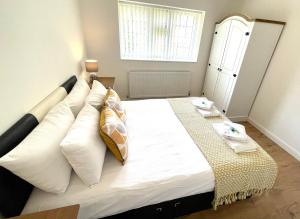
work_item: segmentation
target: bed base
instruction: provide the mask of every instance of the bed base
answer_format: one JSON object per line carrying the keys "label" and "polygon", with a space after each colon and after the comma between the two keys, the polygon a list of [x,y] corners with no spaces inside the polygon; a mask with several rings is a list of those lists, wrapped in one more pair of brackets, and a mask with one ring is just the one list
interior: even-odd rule
{"label": "bed base", "polygon": [[193,213],[195,212],[212,208],[212,203],[214,196],[214,192],[207,192],[209,193],[204,193],[185,197],[176,199],[169,201],[164,202],[139,208],[115,215],[105,217],[105,219],[139,219],[141,218],[146,219],[160,218],[167,219],[174,218]]}

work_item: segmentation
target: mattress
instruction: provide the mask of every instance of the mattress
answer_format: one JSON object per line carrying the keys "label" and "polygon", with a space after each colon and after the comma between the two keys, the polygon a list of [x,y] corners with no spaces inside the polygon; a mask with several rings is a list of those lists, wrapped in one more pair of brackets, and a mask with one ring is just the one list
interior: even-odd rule
{"label": "mattress", "polygon": [[80,208],[78,218],[99,218],[124,212],[133,209],[174,199],[191,195],[213,191],[215,183],[213,172],[204,156],[195,144],[185,129],[177,118],[167,100],[158,99],[154,100],[124,101],[127,117],[126,125],[128,130],[128,159],[124,167],[107,151],[101,177],[100,183],[91,187],[87,187],[78,177],[74,172],[70,180],[70,184],[66,192],[62,194],[53,194],[42,191],[36,188],[33,191],[22,213],[22,214],[50,209],[75,204],[80,204]]}

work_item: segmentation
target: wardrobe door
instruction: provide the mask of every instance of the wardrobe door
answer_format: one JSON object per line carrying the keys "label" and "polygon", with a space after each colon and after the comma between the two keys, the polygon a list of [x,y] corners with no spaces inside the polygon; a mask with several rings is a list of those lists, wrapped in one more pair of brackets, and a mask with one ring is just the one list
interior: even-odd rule
{"label": "wardrobe door", "polygon": [[203,95],[209,99],[213,100],[215,98],[213,97],[216,83],[218,75],[218,70],[214,68],[208,67],[206,74],[205,82],[204,86]]}
{"label": "wardrobe door", "polygon": [[229,32],[231,21],[227,21],[221,24],[217,25],[216,26],[216,27],[214,35],[213,42],[211,50],[209,62],[211,65],[211,66],[219,68],[221,64],[227,39]]}
{"label": "wardrobe door", "polygon": [[240,67],[242,59],[243,59],[247,43],[250,35],[249,30],[250,29],[249,24],[246,24],[241,21],[236,20],[232,20],[225,48],[224,53],[220,67],[221,68],[223,73],[234,73],[238,74]]}
{"label": "wardrobe door", "polygon": [[218,76],[216,84],[214,93],[214,97],[213,99],[218,109],[225,113],[226,113],[227,107],[228,102],[230,101],[229,98],[231,91],[233,88],[233,80],[234,80],[232,76],[228,74],[219,73]]}
{"label": "wardrobe door", "polygon": [[209,63],[207,69],[206,75],[203,92],[203,95],[210,99],[213,99],[214,91],[218,74],[218,70],[221,64],[228,35],[231,21],[229,21],[218,25],[216,25],[211,51],[210,56]]}
{"label": "wardrobe door", "polygon": [[215,88],[214,96],[214,100],[218,108],[224,112],[227,110],[235,83],[238,76],[241,63],[243,59],[248,41],[249,35],[249,29],[250,29],[249,25],[237,20],[232,20],[231,23],[227,40],[225,48],[223,57],[221,63],[217,80]]}

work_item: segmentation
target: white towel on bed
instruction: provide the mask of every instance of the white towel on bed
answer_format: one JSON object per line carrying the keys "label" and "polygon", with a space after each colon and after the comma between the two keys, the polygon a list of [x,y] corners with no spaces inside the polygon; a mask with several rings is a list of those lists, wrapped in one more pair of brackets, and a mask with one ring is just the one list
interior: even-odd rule
{"label": "white towel on bed", "polygon": [[229,121],[225,121],[224,123],[223,121],[223,131],[221,134],[226,138],[229,140],[237,141],[242,142],[246,142],[248,141],[248,137],[246,133],[245,127],[243,125],[235,123],[233,123]]}
{"label": "white towel on bed", "polygon": [[192,100],[192,104],[198,108],[201,109],[207,110],[211,110],[214,105],[214,102],[209,100],[205,97],[198,97],[200,98],[196,98]]}
{"label": "white towel on bed", "polygon": [[197,110],[202,116],[202,117],[206,118],[211,117],[217,117],[221,115],[221,114],[214,105],[211,110],[209,110],[197,109]]}
{"label": "white towel on bed", "polygon": [[231,126],[233,124],[229,124],[231,122],[224,122],[220,123],[215,123],[213,124],[213,128],[216,130],[217,134],[221,136],[227,145],[228,145],[233,149],[235,153],[250,152],[256,151],[257,147],[257,146],[250,141],[249,142],[249,138],[246,133],[244,126],[243,126],[239,124],[234,124],[235,127],[239,128],[239,131],[244,132],[243,135],[243,140],[242,142],[230,139],[227,138],[229,134],[228,131],[228,127],[229,125]]}
{"label": "white towel on bed", "polygon": [[245,143],[236,142],[225,139],[226,144],[230,146],[233,149],[235,153],[252,152],[256,151],[257,147],[253,144],[249,142]]}

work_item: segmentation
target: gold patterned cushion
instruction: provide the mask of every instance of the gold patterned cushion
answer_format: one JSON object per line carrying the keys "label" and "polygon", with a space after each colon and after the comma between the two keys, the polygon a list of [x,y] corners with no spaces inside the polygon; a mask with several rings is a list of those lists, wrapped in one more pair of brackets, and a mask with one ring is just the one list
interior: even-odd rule
{"label": "gold patterned cushion", "polygon": [[117,93],[112,89],[110,87],[106,95],[105,102],[105,106],[107,106],[111,108],[119,117],[124,123],[126,119],[126,117],[125,111],[122,105],[122,103]]}
{"label": "gold patterned cushion", "polygon": [[128,155],[127,137],[127,133],[126,128],[124,124],[114,111],[110,108],[106,106],[105,105],[101,112],[100,121],[100,135],[103,140],[109,149],[116,158],[118,160],[124,165]]}

